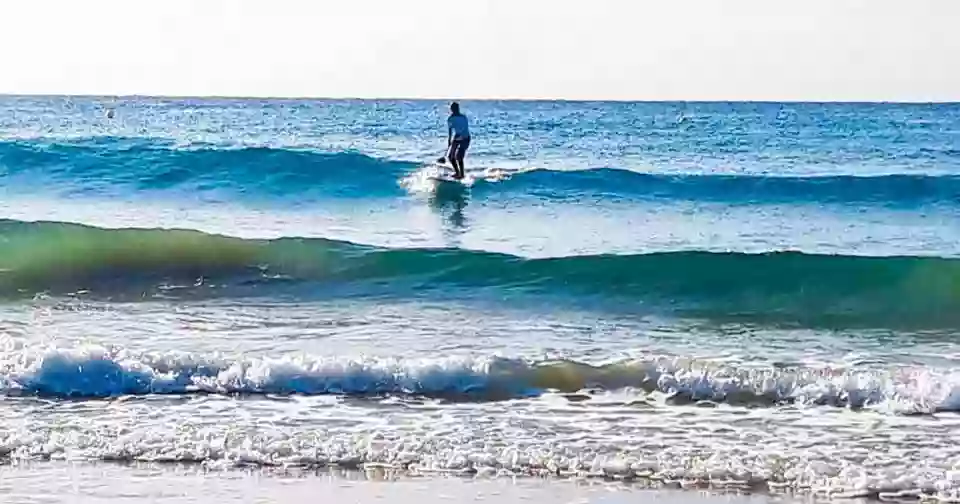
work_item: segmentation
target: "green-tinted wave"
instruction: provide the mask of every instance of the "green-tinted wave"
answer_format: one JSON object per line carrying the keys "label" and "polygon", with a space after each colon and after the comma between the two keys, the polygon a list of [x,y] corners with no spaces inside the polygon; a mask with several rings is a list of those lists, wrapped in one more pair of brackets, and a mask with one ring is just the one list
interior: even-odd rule
{"label": "green-tinted wave", "polygon": [[960,327],[960,259],[924,257],[873,257],[818,255],[790,252],[758,254],[687,251],[628,255],[603,255],[532,259],[502,254],[456,249],[386,249],[324,239],[249,240],[182,230],[134,229],[110,230],[70,224],[0,221],[0,293],[8,297],[86,291],[104,296],[120,290],[147,293],[163,287],[199,288],[217,284],[219,295],[230,295],[232,285],[257,285],[261,290],[292,283],[331,290],[345,286],[369,286],[400,296],[455,289],[494,296],[539,295],[572,301],[596,300],[621,310],[664,309],[707,317],[784,320],[855,321],[861,323],[886,325],[897,323]]}

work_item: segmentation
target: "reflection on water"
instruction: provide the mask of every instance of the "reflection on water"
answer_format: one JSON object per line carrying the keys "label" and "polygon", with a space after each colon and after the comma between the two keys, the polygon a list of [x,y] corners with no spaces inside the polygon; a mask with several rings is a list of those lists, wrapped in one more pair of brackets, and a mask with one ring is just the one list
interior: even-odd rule
{"label": "reflection on water", "polygon": [[436,190],[429,199],[430,205],[442,218],[442,227],[443,233],[448,242],[448,246],[458,246],[461,235],[470,229],[464,211],[469,203],[469,189],[459,184],[438,184]]}
{"label": "reflection on water", "polygon": [[112,502],[182,504],[199,502],[236,503],[259,502],[307,503],[324,502],[373,502],[407,504],[440,504],[464,502],[488,502],[500,504],[530,504],[568,502],[606,504],[619,504],[648,500],[664,504],[745,504],[788,503],[800,500],[779,496],[684,492],[643,483],[522,480],[448,477],[440,475],[422,475],[417,478],[398,478],[377,470],[369,471],[274,469],[225,472],[203,470],[190,466],[145,463],[76,465],[59,462],[14,464],[0,483],[0,501],[30,503],[67,502],[103,503]]}

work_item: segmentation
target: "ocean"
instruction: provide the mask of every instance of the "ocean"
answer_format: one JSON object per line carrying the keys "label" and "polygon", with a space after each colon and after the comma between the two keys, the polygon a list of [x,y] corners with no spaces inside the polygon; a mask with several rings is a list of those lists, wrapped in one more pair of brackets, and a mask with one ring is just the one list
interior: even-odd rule
{"label": "ocean", "polygon": [[506,481],[536,489],[533,500],[556,502],[588,487],[658,488],[682,502],[708,498],[687,489],[769,496],[960,500],[960,104],[671,103],[463,101],[474,137],[467,159],[467,185],[437,184],[429,179],[445,147],[445,101],[196,99],[7,96],[0,98],[0,492],[10,502],[49,502],[70,493],[76,502],[122,497],[131,502],[194,502],[176,491],[204,481],[196,501],[248,502],[237,485],[254,487],[260,501],[291,501],[289,477],[315,498],[310,481],[364,482],[389,496],[371,474],[388,474],[399,494],[413,482],[428,488],[482,488],[502,492]]}

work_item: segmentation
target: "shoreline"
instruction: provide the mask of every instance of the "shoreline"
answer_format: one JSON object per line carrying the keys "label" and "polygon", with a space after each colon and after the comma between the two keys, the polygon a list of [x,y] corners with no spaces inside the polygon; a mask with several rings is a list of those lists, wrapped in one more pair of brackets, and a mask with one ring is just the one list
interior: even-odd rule
{"label": "shoreline", "polygon": [[338,502],[368,502],[373,500],[417,504],[472,501],[553,503],[560,502],[602,502],[612,504],[635,502],[637,498],[650,498],[670,504],[701,503],[756,504],[774,502],[810,501],[815,496],[741,491],[726,489],[666,486],[640,480],[620,481],[575,478],[501,477],[473,477],[439,473],[415,475],[383,470],[357,470],[330,468],[297,470],[264,468],[245,468],[220,471],[203,469],[200,464],[182,464],[82,462],[28,462],[0,465],[0,499],[4,502],[108,502],[196,502],[323,502],[325,498]]}
{"label": "shoreline", "polygon": [[220,467],[202,462],[110,461],[6,461],[0,464],[0,501],[7,491],[3,482],[13,479],[20,484],[37,479],[41,485],[50,480],[50,472],[82,481],[98,473],[113,481],[144,478],[150,481],[187,478],[194,482],[233,480],[253,481],[264,488],[287,485],[292,481],[307,486],[336,484],[392,484],[407,486],[418,484],[445,487],[479,485],[480,489],[495,486],[513,486],[521,490],[534,488],[550,493],[563,488],[602,490],[607,492],[667,494],[673,502],[687,502],[689,498],[734,499],[739,504],[758,499],[767,502],[834,500],[838,499],[866,502],[895,501],[942,501],[934,494],[917,491],[886,492],[874,490],[828,492],[823,489],[787,489],[788,484],[774,485],[767,481],[745,482],[737,481],[673,480],[658,476],[579,473],[561,473],[557,475],[545,470],[523,474],[504,470],[474,471],[402,469],[375,463],[361,464],[356,467],[331,465],[325,466],[274,466],[250,464]]}

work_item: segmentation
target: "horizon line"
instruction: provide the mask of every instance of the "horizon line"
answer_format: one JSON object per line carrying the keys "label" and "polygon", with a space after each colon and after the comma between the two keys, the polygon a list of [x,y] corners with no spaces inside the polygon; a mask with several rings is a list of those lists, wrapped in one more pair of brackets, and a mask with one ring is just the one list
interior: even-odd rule
{"label": "horizon line", "polygon": [[382,97],[305,95],[301,96],[258,95],[148,94],[52,93],[14,93],[0,92],[1,98],[95,98],[118,99],[153,99],[248,100],[332,101],[414,101],[433,102],[456,101],[487,102],[527,102],[531,103],[546,102],[576,103],[713,103],[794,104],[853,104],[926,105],[949,105],[960,104],[960,100],[895,100],[791,99],[649,99],[597,98],[557,98],[547,97],[541,98],[519,97],[426,97],[392,96]]}

